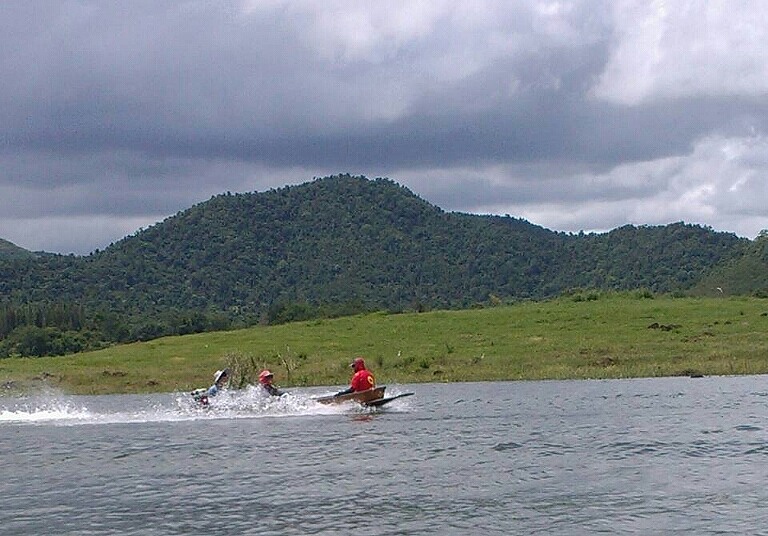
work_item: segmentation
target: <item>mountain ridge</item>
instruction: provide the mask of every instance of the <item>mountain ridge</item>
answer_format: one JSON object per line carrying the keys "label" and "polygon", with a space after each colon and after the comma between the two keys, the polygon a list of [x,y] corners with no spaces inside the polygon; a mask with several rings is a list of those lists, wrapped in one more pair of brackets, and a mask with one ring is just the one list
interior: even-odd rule
{"label": "mountain ridge", "polygon": [[34,258],[35,254],[7,240],[0,238],[0,259],[25,259]]}
{"label": "mountain ridge", "polygon": [[[569,234],[552,231],[518,218],[446,212],[389,179],[338,175],[262,192],[220,194],[84,257],[48,254],[0,262],[0,304],[41,304],[61,302],[84,308],[78,321],[106,341],[146,340],[159,336],[378,310],[397,311],[468,307],[528,299],[542,299],[575,289],[625,290],[642,288],[650,292],[686,292],[719,263],[740,255],[750,242],[731,234],[683,223],[652,227],[624,226],[603,234]],[[68,314],[82,309],[67,307]]]}

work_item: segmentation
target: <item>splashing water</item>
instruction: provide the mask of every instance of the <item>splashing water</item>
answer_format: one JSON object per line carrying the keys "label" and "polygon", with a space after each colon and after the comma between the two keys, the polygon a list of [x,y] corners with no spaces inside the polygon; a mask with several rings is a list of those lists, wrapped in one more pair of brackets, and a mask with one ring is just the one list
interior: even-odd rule
{"label": "splashing water", "polygon": [[48,400],[30,401],[22,403],[18,403],[14,406],[9,408],[3,407],[0,411],[0,422],[28,422],[30,423],[55,421],[70,422],[92,419],[93,415],[86,407],[77,407],[72,403],[68,401],[59,399]]}
{"label": "splashing water", "polygon": [[48,394],[23,398],[0,398],[0,423],[29,424],[41,423],[67,426],[94,424],[171,422],[211,419],[244,419],[317,415],[364,414],[379,411],[372,408],[364,408],[356,404],[326,405],[315,402],[314,395],[296,390],[279,397],[268,396],[257,386],[249,386],[241,390],[226,390],[211,399],[208,407],[200,407],[188,393],[178,393],[147,395],[70,396],[58,394]]}

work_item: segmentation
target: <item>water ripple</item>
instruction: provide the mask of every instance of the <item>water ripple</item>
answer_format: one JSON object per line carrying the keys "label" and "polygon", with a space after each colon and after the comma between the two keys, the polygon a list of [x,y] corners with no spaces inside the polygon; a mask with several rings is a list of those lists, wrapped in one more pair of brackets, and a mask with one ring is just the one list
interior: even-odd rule
{"label": "water ripple", "polygon": [[499,452],[502,452],[510,450],[514,450],[522,448],[522,444],[513,442],[509,442],[507,443],[498,443],[492,447],[492,450]]}
{"label": "water ripple", "polygon": [[218,412],[200,412],[177,404],[178,393],[153,397],[77,397],[58,400],[0,400],[0,449],[4,462],[0,511],[8,513],[2,528],[10,534],[97,534],[154,535],[212,533],[275,535],[339,534],[398,535],[406,534],[560,535],[623,534],[762,534],[768,522],[766,480],[768,476],[768,442],[764,441],[762,377],[710,379],[693,383],[686,378],[660,380],[427,385],[409,387],[418,395],[396,411],[365,412],[356,408],[314,408],[310,394],[283,401],[261,400],[247,394],[223,399]]}

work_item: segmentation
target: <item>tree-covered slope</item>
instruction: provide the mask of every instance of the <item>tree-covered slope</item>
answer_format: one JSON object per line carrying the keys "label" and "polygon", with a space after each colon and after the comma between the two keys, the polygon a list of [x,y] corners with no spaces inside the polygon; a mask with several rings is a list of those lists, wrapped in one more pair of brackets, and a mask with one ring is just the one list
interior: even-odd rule
{"label": "tree-covered slope", "polygon": [[704,227],[681,223],[662,226],[625,226],[604,234],[582,235],[575,238],[571,244],[573,261],[571,270],[564,266],[564,271],[579,286],[590,288],[615,289],[643,288],[657,292],[681,291],[689,289],[716,265],[738,254],[749,241],[741,239],[730,233],[719,233]]}
{"label": "tree-covered slope", "polygon": [[[445,212],[392,181],[342,175],[259,193],[218,195],[86,257],[41,254],[36,258],[0,260],[0,300],[12,313],[19,304],[43,304],[37,315],[45,319],[49,303],[60,302],[84,307],[87,328],[108,340],[128,340],[271,321],[381,309],[396,311],[463,307],[496,301],[548,297],[573,288],[626,289],[641,288],[662,292],[689,289],[715,265],[739,253],[747,242],[733,235],[683,223],[657,227],[623,227],[606,234],[571,235],[553,232],[520,219]],[[0,339],[16,325],[0,321]]]}
{"label": "tree-covered slope", "polygon": [[[314,304],[355,302],[370,308],[408,309],[416,305],[456,307],[487,299],[490,291],[506,296],[540,296],[544,272],[531,267],[546,263],[550,252],[564,237],[513,218],[490,218],[446,213],[391,181],[342,176],[317,180],[311,183],[255,194],[220,195],[114,245],[92,258],[92,269],[102,274],[102,290],[120,294],[125,303],[148,299],[180,307],[232,309],[258,314],[274,303],[310,302]],[[115,274],[122,274],[121,281],[115,281]],[[142,295],[129,295],[138,288]]]}
{"label": "tree-covered slope", "polygon": [[763,297],[768,297],[768,232],[764,231],[753,241],[746,245],[741,253],[718,265],[704,276],[697,284],[692,291],[696,295],[712,296],[723,295],[753,295]]}
{"label": "tree-covered slope", "polygon": [[18,246],[7,240],[0,238],[0,259],[20,259],[33,258],[34,254],[31,252]]}

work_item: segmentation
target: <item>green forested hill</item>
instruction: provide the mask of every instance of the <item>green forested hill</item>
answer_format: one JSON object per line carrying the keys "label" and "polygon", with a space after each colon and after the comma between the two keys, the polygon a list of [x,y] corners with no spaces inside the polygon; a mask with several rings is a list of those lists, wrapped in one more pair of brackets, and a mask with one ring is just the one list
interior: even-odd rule
{"label": "green forested hill", "polygon": [[[10,352],[24,350],[23,336],[32,339],[46,326],[63,333],[76,331],[79,337],[64,350],[106,341],[125,341],[235,326],[383,309],[394,311],[465,307],[511,300],[548,297],[573,288],[625,289],[644,288],[654,292],[686,291],[721,261],[737,256],[750,242],[732,235],[682,223],[659,227],[622,227],[604,235],[556,233],[517,218],[447,213],[386,178],[374,180],[343,175],[260,193],[218,195],[86,257],[51,255],[0,261],[0,303],[5,309],[6,321],[0,320],[0,334]],[[18,332],[26,324],[37,325],[35,329]]]}
{"label": "green forested hill", "polygon": [[768,297],[768,231],[763,231],[755,240],[747,245],[740,254],[718,265],[701,279],[693,289],[693,293],[699,295],[706,295],[735,294],[740,295],[749,294],[761,297]]}
{"label": "green forested hill", "polygon": [[34,257],[34,253],[17,246],[11,242],[0,238],[0,260],[9,259],[21,259]]}

